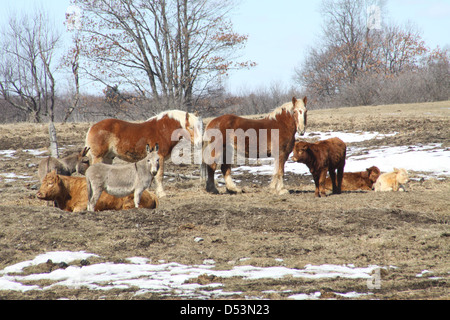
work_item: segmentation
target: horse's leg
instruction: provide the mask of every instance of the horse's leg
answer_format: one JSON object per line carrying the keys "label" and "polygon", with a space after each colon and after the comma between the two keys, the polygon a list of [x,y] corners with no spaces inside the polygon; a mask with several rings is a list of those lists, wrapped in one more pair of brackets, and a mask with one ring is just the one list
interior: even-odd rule
{"label": "horse's leg", "polygon": [[217,164],[216,163],[212,163],[211,165],[206,164],[208,177],[207,178],[206,187],[206,191],[214,194],[218,194],[219,192],[216,187],[215,185],[215,181],[214,176],[217,166]]}
{"label": "horse's leg", "polygon": [[223,163],[221,166],[221,170],[224,177],[225,182],[227,191],[230,193],[241,193],[242,191],[242,189],[238,188],[231,178],[231,164],[227,164]]}
{"label": "horse's leg", "polygon": [[274,171],[272,177],[272,179],[268,188],[276,190],[278,186],[279,182],[279,164],[280,160],[278,157],[274,162]]}
{"label": "horse's leg", "polygon": [[282,154],[281,154],[275,162],[274,168],[274,172],[271,183],[269,187],[274,190],[274,192],[278,195],[282,195],[288,193],[288,190],[284,188],[284,183],[283,179],[284,175],[284,168],[288,155]]}
{"label": "horse's leg", "polygon": [[163,184],[164,168],[164,156],[160,156],[159,161],[159,168],[154,178],[155,179],[156,189],[156,193],[159,198],[166,196],[166,194],[163,188]]}
{"label": "horse's leg", "polygon": [[105,152],[95,153],[92,149],[89,151],[90,165],[96,164],[97,163],[101,163],[112,164],[115,156],[115,154],[111,154],[110,152]]}

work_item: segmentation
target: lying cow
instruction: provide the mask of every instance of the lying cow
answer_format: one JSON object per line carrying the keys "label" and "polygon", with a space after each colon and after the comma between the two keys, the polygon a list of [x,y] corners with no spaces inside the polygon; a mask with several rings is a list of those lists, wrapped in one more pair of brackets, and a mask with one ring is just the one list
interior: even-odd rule
{"label": "lying cow", "polygon": [[408,172],[404,169],[400,169],[394,168],[394,172],[385,173],[381,174],[375,183],[374,186],[375,191],[399,191],[401,187],[404,191],[405,189],[404,185],[409,181]]}
{"label": "lying cow", "polygon": [[[83,177],[75,177],[59,175],[54,170],[46,175],[36,196],[42,200],[52,200],[56,202],[58,208],[65,211],[75,212],[86,211],[88,200],[87,194],[86,179]],[[115,197],[103,192],[95,207],[95,211],[112,210],[124,210],[134,208],[134,197],[132,194],[126,197],[120,198]],[[158,200],[156,196],[151,194],[147,189],[142,194],[139,207],[151,209],[158,207]]]}
{"label": "lying cow", "polygon": [[86,155],[90,148],[85,147],[84,149],[79,152],[70,155],[63,158],[58,159],[50,156],[45,159],[41,160],[39,164],[38,171],[39,178],[41,182],[48,173],[56,169],[56,173],[62,175],[69,176],[73,173],[76,172],[80,174],[85,174],[85,172],[89,166],[89,159]]}
{"label": "lying cow", "polygon": [[327,172],[328,170],[330,175],[332,184],[332,189],[334,194],[341,194],[341,189],[343,176],[346,156],[346,145],[340,138],[333,138],[312,143],[301,141],[296,142],[294,147],[292,161],[299,162],[306,164],[313,176],[316,188],[315,193],[315,197],[325,196],[325,183]]}
{"label": "lying cow", "polygon": [[[373,190],[373,185],[376,181],[380,175],[380,171],[378,167],[373,166],[365,170],[367,171],[355,172],[345,172],[343,176],[342,186],[341,191],[367,190]],[[331,178],[328,177],[325,182],[325,190],[332,190]]]}
{"label": "lying cow", "polygon": [[155,148],[150,149],[149,145],[146,146],[147,152],[147,156],[143,159],[134,163],[116,165],[101,163],[97,163],[89,167],[86,172],[88,203],[87,211],[93,211],[94,207],[103,191],[118,197],[123,197],[134,193],[134,201],[136,209],[139,206],[141,195],[145,189],[149,188],[154,176],[158,173],[159,165],[158,144],[156,143]]}

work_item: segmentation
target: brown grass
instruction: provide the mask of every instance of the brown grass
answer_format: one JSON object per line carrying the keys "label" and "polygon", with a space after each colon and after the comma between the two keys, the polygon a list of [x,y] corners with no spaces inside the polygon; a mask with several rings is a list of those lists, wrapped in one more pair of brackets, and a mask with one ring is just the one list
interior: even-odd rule
{"label": "brown grass", "polygon": [[[136,209],[118,212],[110,211],[95,213],[65,213],[35,198],[37,183],[37,164],[40,159],[22,150],[47,148],[47,125],[13,124],[0,126],[0,150],[17,149],[15,160],[0,160],[0,172],[12,172],[33,177],[12,181],[0,180],[0,269],[50,251],[64,250],[77,251],[82,250],[100,255],[90,263],[107,261],[123,262],[125,258],[136,256],[148,257],[154,263],[161,260],[190,264],[201,264],[204,259],[214,259],[218,268],[229,269],[235,265],[250,264],[257,266],[285,265],[290,268],[302,268],[307,264],[352,264],[362,267],[370,265],[395,266],[382,274],[381,290],[368,290],[365,280],[337,279],[308,280],[289,277],[249,281],[238,278],[222,279],[200,278],[199,282],[218,281],[224,284],[223,291],[243,291],[242,295],[231,297],[241,299],[246,296],[285,300],[290,294],[322,291],[322,297],[339,298],[335,293],[353,291],[372,294],[359,299],[449,299],[449,200],[450,188],[449,177],[410,181],[406,192],[393,193],[351,192],[316,199],[313,194],[314,188],[310,176],[288,174],[285,182],[291,193],[280,197],[273,195],[267,189],[269,177],[248,175],[235,176],[246,193],[230,196],[220,187],[221,195],[212,195],[205,192],[203,184],[196,180],[164,179],[168,196],[160,200],[160,207],[155,210]],[[450,101],[438,103],[311,110],[308,115],[308,131],[377,131],[383,133],[399,132],[397,136],[357,143],[368,147],[374,145],[406,145],[438,143],[450,148]],[[84,289],[77,290],[61,287],[51,291],[31,291],[24,293],[12,291],[0,291],[0,299],[55,299],[59,298],[82,299],[161,299],[157,294],[134,296],[135,289],[104,291],[100,292]],[[89,123],[57,125],[59,144],[68,149],[82,148]],[[198,174],[198,166],[177,166],[170,164],[168,171],[189,174]],[[432,271],[432,278],[415,276],[425,269]],[[53,266],[39,266],[29,272],[44,272]],[[202,242],[194,242],[195,237],[204,238]],[[412,172],[412,177],[419,178],[418,173]],[[262,293],[271,289],[275,293]]]}

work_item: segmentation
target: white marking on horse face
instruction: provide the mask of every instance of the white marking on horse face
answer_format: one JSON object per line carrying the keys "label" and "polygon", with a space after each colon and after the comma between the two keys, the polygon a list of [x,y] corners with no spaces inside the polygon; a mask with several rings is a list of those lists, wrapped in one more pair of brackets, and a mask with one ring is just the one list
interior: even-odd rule
{"label": "white marking on horse face", "polygon": [[306,130],[307,112],[307,110],[303,109],[297,109],[294,111],[294,115],[297,128],[297,131],[299,135],[303,136]]}
{"label": "white marking on horse face", "polygon": [[194,143],[195,145],[199,145],[201,146],[203,139],[203,138],[199,123],[195,126],[194,127]]}

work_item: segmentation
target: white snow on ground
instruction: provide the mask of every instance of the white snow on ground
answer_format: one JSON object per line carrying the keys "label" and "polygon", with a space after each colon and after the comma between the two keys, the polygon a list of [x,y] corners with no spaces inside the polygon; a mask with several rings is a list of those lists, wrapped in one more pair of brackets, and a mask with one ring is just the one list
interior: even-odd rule
{"label": "white snow on ground", "polygon": [[0,173],[0,177],[2,180],[3,178],[5,182],[12,182],[17,180],[18,179],[29,179],[33,178],[31,176],[23,175],[17,175],[14,173]]}
{"label": "white snow on ground", "polygon": [[[236,266],[229,270],[216,270],[214,261],[207,260],[201,265],[188,266],[173,262],[169,263],[150,264],[150,259],[143,257],[132,257],[128,259],[129,263],[117,264],[108,262],[84,266],[70,266],[65,269],[57,269],[49,273],[22,275],[24,268],[46,262],[50,259],[53,263],[70,262],[89,258],[97,255],[83,252],[49,252],[38,256],[34,259],[9,266],[0,271],[0,290],[14,290],[24,292],[30,290],[50,290],[55,286],[65,286],[69,288],[85,287],[97,290],[109,290],[115,288],[125,288],[136,287],[140,289],[135,294],[143,294],[149,292],[184,297],[204,299],[239,294],[241,292],[223,292],[221,283],[212,283],[205,285],[187,282],[201,275],[212,275],[223,278],[238,276],[248,280],[267,278],[280,278],[288,276],[311,279],[334,278],[338,277],[363,280],[371,279],[372,271],[379,266],[369,266],[365,268],[357,268],[352,265],[324,265],[318,266],[308,265],[301,269],[290,269],[282,266],[272,267]],[[443,148],[441,144],[436,143],[428,145],[366,148],[348,147],[345,171],[362,171],[375,164],[383,172],[391,171],[395,166],[418,172],[425,172],[427,176],[450,176],[450,150]],[[316,137],[321,140],[337,136],[347,143],[383,138],[390,135],[381,135],[375,132],[358,132],[354,133],[334,132],[325,133],[311,132],[304,137]],[[246,171],[256,174],[271,175],[273,171],[271,159],[260,161],[264,164],[257,166],[238,166],[233,171]],[[309,174],[309,170],[304,164],[287,161],[284,171],[299,174]],[[320,292],[310,294],[293,293],[288,298],[295,299],[319,299]],[[14,160],[15,150],[0,150],[0,161]],[[0,178],[12,180],[29,178],[28,176],[11,173],[1,173]],[[45,287],[21,282],[41,280],[55,281],[54,283]],[[364,295],[357,292],[335,293],[348,298],[354,298]],[[26,150],[26,152],[38,156],[41,151]],[[430,273],[425,270],[416,277],[422,277]]]}
{"label": "white snow on ground", "polygon": [[3,158],[7,158],[11,159],[15,158],[14,155],[16,152],[16,150],[0,150],[0,158],[1,156],[3,161],[5,159]]}
{"label": "white snow on ground", "polygon": [[381,134],[377,132],[368,132],[356,131],[355,133],[343,132],[335,132],[329,131],[331,132],[308,132],[302,137],[296,135],[296,138],[318,138],[318,140],[323,140],[335,137],[339,138],[347,143],[359,142],[374,139],[382,139],[386,137],[394,136],[399,133],[396,132],[388,134]]}
{"label": "white snow on ground", "polygon": [[[64,269],[57,269],[49,273],[22,275],[24,268],[46,262],[50,259],[54,263],[64,262],[68,264],[76,260],[86,259],[97,255],[84,252],[49,252],[38,256],[31,260],[9,266],[0,271],[0,290],[12,290],[25,292],[31,290],[50,290],[56,286],[63,286],[73,289],[84,287],[94,290],[126,289],[133,287],[139,288],[136,294],[141,294],[149,292],[182,297],[198,298],[203,299],[238,294],[242,292],[223,292],[221,283],[213,283],[202,285],[188,280],[197,278],[202,275],[212,275],[220,278],[241,277],[246,280],[252,280],[266,278],[278,279],[286,276],[309,279],[338,278],[336,277],[366,281],[371,278],[372,271],[380,267],[373,265],[363,268],[358,268],[352,265],[334,265],[326,264],[318,266],[307,265],[302,269],[292,269],[281,266],[270,267],[236,266],[229,270],[216,270],[214,261],[207,261],[201,265],[188,266],[173,262],[169,263],[151,264],[149,259],[141,257],[133,257],[128,259],[129,263],[101,263],[84,266],[70,266]],[[310,295],[294,294],[289,298],[296,299],[317,299],[317,294]],[[28,283],[40,280],[55,281],[50,285],[42,287]],[[345,297],[356,297],[360,294],[354,293],[339,293]],[[25,280],[27,284],[22,284]]]}
{"label": "white snow on ground", "polygon": [[[425,177],[450,176],[450,149],[442,147],[442,144],[434,143],[435,144],[412,146],[402,146],[392,147],[386,146],[371,148],[367,148],[347,147],[347,159],[345,169],[346,172],[363,171],[370,166],[376,166],[383,172],[388,172],[392,171],[394,167],[403,168],[410,171],[425,172]],[[337,137],[348,143],[358,142],[376,139],[382,139],[389,136],[396,136],[396,132],[388,134],[381,134],[377,132],[358,132],[353,133],[345,132],[310,132],[305,134],[304,138],[314,138],[318,140],[323,140],[333,137]],[[237,173],[245,171],[257,175],[272,175],[273,171],[273,158],[260,159],[262,165],[258,166],[237,166],[233,168],[233,172]],[[285,172],[290,172],[298,174],[310,174],[306,165],[288,160],[285,165]],[[31,177],[12,173],[1,173],[0,177],[9,182],[19,179],[26,179]],[[0,160],[10,160],[15,158],[16,150],[0,150]],[[35,149],[22,150],[37,157],[46,151]],[[220,173],[215,176],[219,177]]]}
{"label": "white snow on ground", "polygon": [[[377,166],[383,172],[389,172],[396,168],[403,168],[409,171],[425,172],[429,176],[450,176],[450,149],[443,148],[441,143],[435,143],[428,145],[387,147],[389,146],[383,146],[372,149],[352,147],[347,147],[347,157],[344,171],[349,172],[362,171],[372,166]],[[305,135],[305,138],[318,138],[319,141],[333,137],[338,137],[347,143],[363,141],[374,139],[381,139],[387,136],[394,136],[396,133],[384,135],[374,132],[362,132],[356,133],[334,132],[324,133],[314,132]],[[257,166],[238,166],[232,170],[237,173],[244,171],[260,175],[273,175],[273,159],[262,160],[263,165]],[[310,174],[306,165],[288,160],[285,165],[285,172],[291,172],[297,174]]]}

